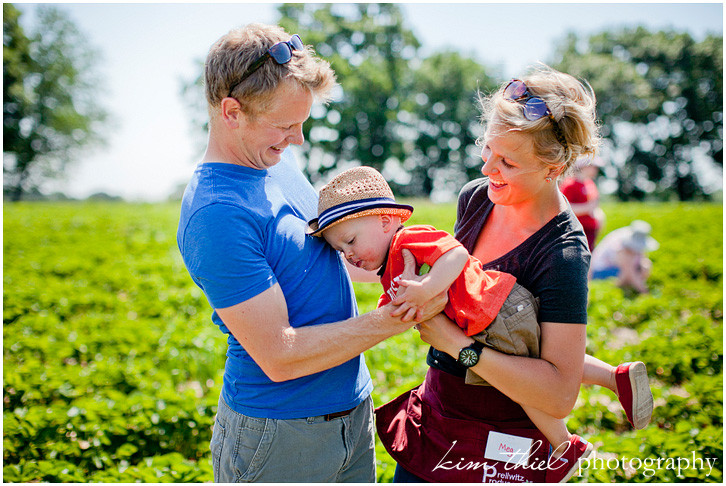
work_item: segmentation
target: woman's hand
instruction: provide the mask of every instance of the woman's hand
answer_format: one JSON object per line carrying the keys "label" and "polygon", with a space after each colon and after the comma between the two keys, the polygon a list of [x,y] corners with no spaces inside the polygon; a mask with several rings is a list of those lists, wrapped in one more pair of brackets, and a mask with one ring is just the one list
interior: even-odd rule
{"label": "woman's hand", "polygon": [[465,335],[464,331],[460,328],[444,314],[439,314],[431,319],[417,325],[413,328],[419,330],[422,340],[435,348],[452,356],[454,359],[458,359],[460,350],[475,341],[472,338]]}

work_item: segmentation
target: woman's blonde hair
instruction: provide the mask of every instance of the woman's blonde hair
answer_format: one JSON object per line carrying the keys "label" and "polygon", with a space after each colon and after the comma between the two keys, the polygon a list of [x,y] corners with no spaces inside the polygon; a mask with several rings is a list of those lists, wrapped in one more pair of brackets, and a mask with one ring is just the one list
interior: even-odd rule
{"label": "woman's blonde hair", "polygon": [[530,96],[536,96],[543,99],[561,130],[566,142],[566,147],[559,141],[551,120],[546,116],[532,122],[525,118],[522,104],[505,99],[504,91],[509,82],[503,84],[497,91],[487,96],[480,96],[479,101],[482,111],[481,120],[486,133],[494,124],[500,124],[509,130],[515,130],[532,136],[534,152],[544,164],[557,168],[562,168],[561,174],[566,173],[580,157],[594,157],[601,142],[599,125],[596,118],[596,98],[591,86],[585,81],[581,82],[569,74],[563,73],[542,64],[532,70],[529,74],[521,79],[528,88]]}
{"label": "woman's blonde hair", "polygon": [[317,57],[309,45],[302,50],[294,50],[290,62],[281,65],[269,58],[261,67],[240,84],[240,79],[252,63],[263,55],[274,43],[288,41],[291,36],[278,26],[253,23],[231,31],[219,39],[210,49],[205,63],[204,82],[207,102],[210,110],[219,107],[223,98],[232,96],[238,100],[247,115],[253,118],[269,108],[276,90],[282,83],[293,82],[302,88],[309,89],[317,100],[327,102],[336,83],[335,74],[327,62]]}

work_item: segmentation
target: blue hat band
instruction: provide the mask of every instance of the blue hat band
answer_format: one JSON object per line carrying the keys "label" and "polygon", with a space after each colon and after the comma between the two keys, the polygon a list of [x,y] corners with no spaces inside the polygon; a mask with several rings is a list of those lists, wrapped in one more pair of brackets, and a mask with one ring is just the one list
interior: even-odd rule
{"label": "blue hat band", "polygon": [[322,228],[335,221],[343,217],[368,209],[383,207],[402,207],[402,205],[396,203],[394,199],[388,198],[372,198],[368,199],[362,199],[340,204],[322,212],[318,219],[318,228]]}

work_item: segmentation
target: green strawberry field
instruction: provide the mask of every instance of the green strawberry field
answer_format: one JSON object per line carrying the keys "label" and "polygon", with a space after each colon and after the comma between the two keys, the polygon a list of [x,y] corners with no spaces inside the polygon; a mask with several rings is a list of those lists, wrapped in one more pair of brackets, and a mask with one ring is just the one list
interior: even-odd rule
{"label": "green strawberry field", "polygon": [[[21,203],[4,205],[3,264],[3,482],[212,482],[209,446],[225,358],[226,339],[210,321],[211,310],[202,292],[194,286],[184,267],[175,243],[178,204],[88,203]],[[639,219],[648,220],[661,247],[650,255],[654,266],[648,295],[634,295],[605,280],[591,283],[587,352],[612,364],[639,359],[647,365],[656,406],[651,424],[642,431],[632,430],[615,396],[599,387],[582,387],[577,405],[568,418],[569,429],[596,444],[595,461],[574,476],[571,482],[723,482],[723,213],[721,204],[610,203],[603,206],[607,219],[605,233]],[[365,354],[375,385],[373,400],[378,406],[421,382],[426,371],[425,356],[428,348],[413,330],[384,341]],[[427,223],[452,232],[456,206],[417,202],[411,224]],[[355,284],[360,312],[374,309],[380,290],[378,284]],[[390,482],[395,464],[383,448],[377,444],[378,482]]]}

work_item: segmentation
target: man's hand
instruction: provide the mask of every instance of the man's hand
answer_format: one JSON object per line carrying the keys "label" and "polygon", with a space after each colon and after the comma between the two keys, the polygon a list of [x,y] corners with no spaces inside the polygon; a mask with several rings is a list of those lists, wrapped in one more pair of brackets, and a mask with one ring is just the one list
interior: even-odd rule
{"label": "man's hand", "polygon": [[399,311],[407,316],[411,313],[416,314],[415,320],[419,322],[422,318],[423,307],[433,296],[425,290],[425,287],[421,281],[401,279],[398,283],[399,289],[393,303],[400,304]]}
{"label": "man's hand", "polygon": [[402,252],[402,256],[404,260],[404,270],[402,274],[402,280],[409,281],[409,285],[400,287],[396,297],[392,302],[395,305],[399,306],[391,315],[395,317],[402,316],[401,320],[405,322],[411,321],[420,322],[427,320],[442,312],[448,300],[447,292],[445,291],[437,295],[432,298],[422,306],[418,307],[406,302],[405,294],[410,286],[422,281],[426,277],[416,275],[415,270],[416,263],[412,253],[405,248]]}

